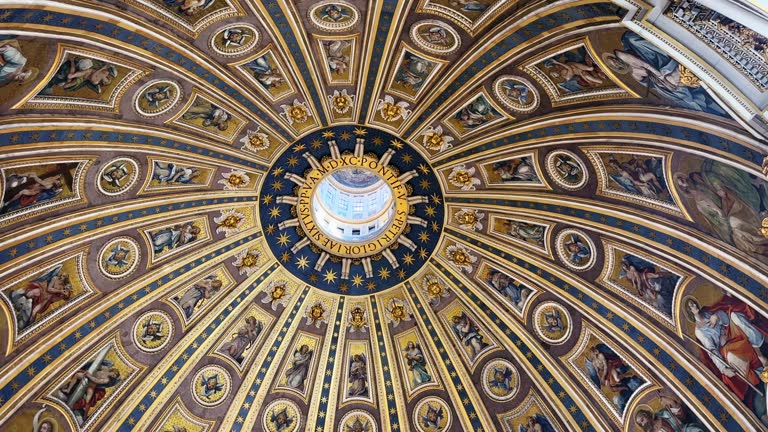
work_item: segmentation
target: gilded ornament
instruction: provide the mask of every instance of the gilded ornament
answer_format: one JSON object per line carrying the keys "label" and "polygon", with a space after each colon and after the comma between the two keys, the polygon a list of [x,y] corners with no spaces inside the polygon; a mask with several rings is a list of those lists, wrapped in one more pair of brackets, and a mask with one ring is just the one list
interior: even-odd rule
{"label": "gilded ornament", "polygon": [[421,284],[422,289],[428,297],[430,305],[433,307],[437,306],[442,298],[449,296],[449,291],[442,279],[436,276],[429,274],[422,279]]}
{"label": "gilded ornament", "polygon": [[218,184],[224,185],[224,190],[237,190],[246,187],[250,184],[250,178],[244,171],[232,169],[230,172],[221,174],[223,178],[218,181]]}
{"label": "gilded ornament", "polygon": [[256,249],[250,250],[244,249],[235,255],[235,260],[233,264],[238,270],[240,275],[245,274],[250,277],[259,268],[262,255],[260,251]]}
{"label": "gilded ornament", "polygon": [[474,177],[476,170],[473,166],[468,168],[463,164],[461,164],[454,167],[447,178],[451,184],[460,188],[464,191],[476,190],[476,186],[481,184],[480,178]]}
{"label": "gilded ornament", "polygon": [[429,127],[422,132],[422,143],[427,150],[438,152],[444,151],[451,148],[454,138],[448,135],[444,134],[442,126],[433,127]]}
{"label": "gilded ornament", "polygon": [[354,332],[359,331],[363,333],[367,332],[368,323],[367,316],[367,312],[363,306],[357,305],[350,310],[348,317],[348,324],[351,333],[356,333]]}
{"label": "gilded ornament", "polygon": [[471,273],[474,269],[473,263],[477,262],[478,258],[470,253],[462,244],[455,244],[447,247],[446,250],[446,254],[451,263],[459,269],[467,273]]}
{"label": "gilded ornament", "polygon": [[305,102],[301,102],[296,98],[291,105],[281,105],[281,109],[284,111],[281,114],[291,125],[296,124],[301,124],[307,122],[312,115],[307,106]]}
{"label": "gilded ornament", "polygon": [[270,304],[272,310],[276,312],[278,305],[286,305],[291,296],[289,291],[288,282],[284,280],[273,280],[265,289],[266,296],[260,301],[264,304]]}
{"label": "gilded ornament", "polygon": [[260,131],[260,126],[257,126],[256,131],[248,130],[245,136],[239,140],[243,145],[240,149],[245,151],[256,152],[268,149],[270,145],[270,141],[268,135]]}
{"label": "gilded ornament", "polygon": [[346,89],[343,89],[341,92],[337,90],[334,91],[333,95],[329,96],[328,97],[331,103],[332,108],[339,114],[344,114],[348,112],[352,107],[353,103],[353,95],[349,95]]}
{"label": "gilded ornament", "polygon": [[323,301],[319,300],[313,304],[308,307],[306,313],[306,325],[314,325],[319,328],[322,323],[325,322],[327,323],[327,319],[326,315],[328,308],[326,304]]}
{"label": "gilded ornament", "polygon": [[409,105],[407,102],[403,101],[395,102],[393,96],[385,95],[384,99],[379,99],[377,107],[383,119],[388,122],[395,122],[401,119],[407,119],[411,112],[412,111],[407,109]]}
{"label": "gilded ornament", "polygon": [[239,233],[247,220],[245,215],[234,209],[229,209],[227,210],[221,210],[220,216],[214,218],[214,221],[217,225],[216,233],[225,233],[225,237]]}
{"label": "gilded ornament", "polygon": [[484,218],[485,214],[477,210],[473,209],[466,209],[462,208],[460,211],[455,214],[455,218],[461,228],[464,229],[474,231],[483,229],[483,225],[480,221]]}
{"label": "gilded ornament", "polygon": [[407,306],[405,302],[398,298],[392,298],[389,302],[386,308],[387,316],[390,322],[392,322],[394,327],[396,327],[403,321],[410,321],[411,315]]}

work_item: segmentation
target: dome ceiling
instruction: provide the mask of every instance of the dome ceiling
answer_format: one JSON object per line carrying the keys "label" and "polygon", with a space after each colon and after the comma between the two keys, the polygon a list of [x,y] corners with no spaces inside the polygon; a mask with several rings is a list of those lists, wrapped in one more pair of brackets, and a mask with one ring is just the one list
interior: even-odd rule
{"label": "dome ceiling", "polygon": [[[768,267],[768,190],[764,171],[766,38],[749,29],[765,14],[752,5],[745,24],[686,0],[654,7],[629,1],[393,0],[270,1],[206,0],[47,1],[5,2],[0,10],[0,394],[0,431],[423,431],[646,431],[755,430],[768,428],[766,271]],[[325,178],[350,190],[382,184],[391,189],[383,213],[338,200],[335,214],[365,213],[365,222],[328,224],[311,200]]]}

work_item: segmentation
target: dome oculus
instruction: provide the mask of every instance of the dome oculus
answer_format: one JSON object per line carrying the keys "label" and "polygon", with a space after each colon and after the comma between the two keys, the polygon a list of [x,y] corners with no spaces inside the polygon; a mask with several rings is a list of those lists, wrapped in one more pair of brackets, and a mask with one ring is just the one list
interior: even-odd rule
{"label": "dome oculus", "polygon": [[[378,173],[357,167],[345,167],[325,176],[317,185],[310,202],[312,219],[328,237],[345,242],[359,243],[374,237],[390,225],[393,221],[403,225],[407,214],[407,200],[404,204],[401,217],[395,218],[395,200],[392,187]],[[404,196],[408,193],[401,184],[399,188]],[[364,164],[366,161],[355,161]]]}

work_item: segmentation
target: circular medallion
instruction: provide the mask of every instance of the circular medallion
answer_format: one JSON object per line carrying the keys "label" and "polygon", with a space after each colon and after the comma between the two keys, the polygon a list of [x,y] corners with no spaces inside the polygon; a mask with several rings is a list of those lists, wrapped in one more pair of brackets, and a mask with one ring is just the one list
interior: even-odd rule
{"label": "circular medallion", "polygon": [[139,163],[135,159],[127,157],[114,158],[106,164],[99,173],[97,186],[100,192],[108,196],[117,196],[129,190],[136,182],[140,173]]}
{"label": "circular medallion", "polygon": [[285,151],[274,164],[261,190],[260,218],[262,228],[274,255],[281,258],[282,265],[299,278],[327,291],[348,294],[367,294],[389,288],[411,277],[422,265],[436,248],[444,220],[442,193],[436,177],[428,162],[415,150],[391,134],[374,129],[350,126],[338,126],[310,134]]}
{"label": "circular medallion", "polygon": [[513,111],[521,113],[528,113],[533,111],[538,108],[540,99],[538,92],[532,84],[523,78],[505,75],[498,78],[494,83],[493,87],[496,98],[504,105]]}
{"label": "circular medallion", "polygon": [[140,260],[140,251],[138,243],[133,239],[129,237],[118,237],[106,243],[101,249],[99,253],[99,268],[102,274],[111,279],[119,279],[127,276],[135,270]]}
{"label": "circular medallion", "polygon": [[518,372],[512,363],[504,359],[496,359],[487,363],[482,372],[482,379],[483,389],[488,396],[497,401],[506,401],[512,398],[518,391],[520,382]]}
{"label": "circular medallion", "polygon": [[165,311],[156,310],[147,312],[140,316],[134,323],[132,333],[134,343],[140,350],[148,353],[152,353],[160,351],[167,345],[171,338],[173,333],[173,323],[171,318]]}
{"label": "circular medallion", "polygon": [[209,41],[209,46],[218,54],[228,57],[232,57],[241,55],[252,49],[259,42],[259,34],[255,27],[249,24],[239,23],[238,24],[228,25],[213,33]]}
{"label": "circular medallion", "polygon": [[227,397],[231,390],[231,378],[228,372],[222,367],[215,365],[210,365],[202,368],[196,373],[191,384],[193,396],[196,402],[203,406],[210,407],[221,404]]}
{"label": "circular medallion", "polygon": [[556,150],[549,153],[546,158],[546,168],[549,175],[557,184],[565,189],[573,191],[580,189],[586,185],[588,180],[588,172],[584,163],[576,154],[566,150]]}
{"label": "circular medallion", "polygon": [[167,112],[176,106],[182,98],[183,94],[183,90],[178,82],[169,80],[154,80],[149,82],[136,92],[134,99],[134,108],[139,115],[146,117],[155,117]]}
{"label": "circular medallion", "polygon": [[375,419],[368,412],[361,410],[353,410],[343,416],[339,424],[339,432],[377,432],[377,425]]}
{"label": "circular medallion", "polygon": [[416,407],[413,413],[413,423],[418,431],[425,432],[442,432],[450,429],[452,418],[450,408],[444,400],[436,397],[426,397],[417,403]]}
{"label": "circular medallion", "polygon": [[549,301],[540,304],[535,308],[533,314],[535,331],[538,337],[545,342],[552,345],[558,345],[563,343],[570,337],[572,330],[572,323],[570,315],[562,305]]}
{"label": "circular medallion", "polygon": [[359,19],[360,14],[352,4],[343,1],[334,0],[320,2],[309,9],[309,16],[313,24],[320,29],[330,32],[340,32],[348,30],[355,26]]}
{"label": "circular medallion", "polygon": [[263,429],[270,432],[292,432],[301,430],[301,415],[297,404],[288,399],[278,399],[271,402],[265,409],[262,421]]}
{"label": "circular medallion", "polygon": [[414,23],[411,27],[410,32],[410,36],[413,42],[426,51],[433,54],[442,55],[448,55],[459,49],[461,45],[461,40],[457,32],[447,24],[441,21],[435,20],[425,20]]}
{"label": "circular medallion", "polygon": [[578,271],[584,271],[589,269],[594,265],[595,259],[595,247],[591,239],[581,231],[573,229],[565,229],[558,234],[555,243],[555,248],[560,259],[568,268]]}

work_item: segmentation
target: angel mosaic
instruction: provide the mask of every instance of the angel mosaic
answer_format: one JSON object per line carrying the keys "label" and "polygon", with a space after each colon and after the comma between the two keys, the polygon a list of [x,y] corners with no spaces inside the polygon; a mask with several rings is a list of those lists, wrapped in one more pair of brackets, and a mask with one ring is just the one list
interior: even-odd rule
{"label": "angel mosaic", "polygon": [[118,237],[110,241],[104,245],[99,253],[99,269],[105,276],[115,279],[123,277],[135,270],[140,258],[139,248],[135,241],[129,237]]}
{"label": "angel mosaic", "polygon": [[249,24],[237,24],[228,26],[214,34],[211,39],[210,44],[214,51],[225,56],[235,56],[243,53],[255,46],[259,39],[258,31]]}
{"label": "angel mosaic", "polygon": [[108,195],[117,195],[131,187],[138,177],[139,168],[137,162],[130,158],[117,158],[112,161],[103,168],[99,175],[98,184],[100,191]]}
{"label": "angel mosaic", "polygon": [[768,318],[747,304],[726,292],[719,299],[704,305],[697,295],[705,290],[700,291],[683,299],[682,312],[689,322],[687,331],[694,336],[685,335],[695,347],[693,351],[697,353],[700,361],[758,417],[764,425],[768,427],[768,412],[766,408],[766,385],[760,380],[760,375],[768,365]]}
{"label": "angel mosaic", "polygon": [[244,324],[238,328],[237,333],[228,341],[223,344],[220,350],[236,362],[241,365],[244,360],[244,353],[256,343],[260,336],[264,328],[264,322],[259,320],[254,316],[248,316],[245,320]]}
{"label": "angel mosaic", "polygon": [[163,85],[151,88],[146,91],[142,96],[149,107],[154,108],[162,108],[162,106],[169,102],[172,95],[172,87],[169,85]]}
{"label": "angel mosaic", "polygon": [[403,93],[412,98],[417,96],[428,81],[433,72],[439,67],[438,63],[422,57],[405,50],[403,53],[394,75],[391,91]]}
{"label": "angel mosaic", "polygon": [[620,154],[607,154],[608,174],[613,187],[618,187],[621,191],[631,194],[653,199],[671,202],[672,199],[664,177],[664,167],[662,158],[649,156]]}
{"label": "angel mosaic", "polygon": [[490,387],[495,389],[502,393],[506,393],[510,392],[513,387],[513,381],[512,383],[513,373],[509,367],[503,366],[494,368],[492,378],[488,382]]}
{"label": "angel mosaic", "polygon": [[203,186],[207,185],[210,181],[213,171],[211,168],[205,168],[180,161],[152,160],[152,168],[149,177],[149,183],[145,190],[158,190],[172,188],[177,188]]}
{"label": "angel mosaic", "polygon": [[489,100],[484,94],[479,94],[472,100],[461,108],[448,119],[448,124],[461,135],[466,135],[471,131],[494,123],[504,118],[503,116]]}
{"label": "angel mosaic", "polygon": [[210,8],[217,0],[162,0],[163,4],[170,9],[187,16],[193,16]]}
{"label": "angel mosaic", "polygon": [[286,386],[300,390],[304,389],[306,379],[308,375],[310,363],[313,355],[313,350],[310,349],[308,345],[304,344],[299,347],[294,353],[292,366],[285,372]]}
{"label": "angel mosaic", "polygon": [[347,397],[358,397],[369,398],[369,393],[368,360],[365,353],[354,353],[349,360],[348,371]]}
{"label": "angel mosaic", "polygon": [[563,150],[555,150],[547,155],[546,161],[547,171],[559,186],[569,190],[577,190],[586,185],[588,178],[588,173],[584,164],[580,158],[571,152]]}
{"label": "angel mosaic", "polygon": [[508,99],[518,105],[523,106],[527,106],[533,103],[534,99],[531,91],[531,87],[521,82],[516,82],[511,80],[507,80],[500,83],[502,93]]}
{"label": "angel mosaic", "polygon": [[486,0],[454,0],[449,3],[452,9],[475,14],[485,12],[487,9],[494,1]]}
{"label": "angel mosaic", "polygon": [[765,181],[737,168],[712,160],[708,159],[693,164],[686,171],[674,173],[675,185],[680,192],[693,216],[703,230],[707,231],[723,241],[750,255],[768,261],[768,239],[760,233],[761,220],[768,215],[768,185]]}
{"label": "angel mosaic", "polygon": [[452,419],[452,413],[447,403],[442,399],[435,397],[426,397],[419,402],[413,412],[413,422],[417,431],[424,432],[441,432],[450,430]]}
{"label": "angel mosaic", "polygon": [[173,331],[173,326],[172,319],[164,312],[157,310],[153,310],[144,314],[135,321],[133,328],[132,335],[134,344],[142,351],[152,353],[162,350],[170,341]]}
{"label": "angel mosaic", "polygon": [[614,86],[614,84],[600,68],[599,64],[594,61],[583,45],[555,55],[537,64],[538,68],[548,74],[548,75],[556,85],[559,93],[564,94],[578,93],[591,88],[602,87],[607,85]]}
{"label": "angel mosaic", "polygon": [[521,312],[528,298],[533,291],[521,282],[510,276],[494,268],[487,267],[487,269],[484,277],[484,281],[497,291],[500,295],[509,300],[515,309]]}
{"label": "angel mosaic", "polygon": [[76,173],[79,167],[79,163],[71,162],[64,163],[53,163],[3,169],[5,188],[0,215],[8,214],[44,204],[73,197],[77,194],[75,180]]}
{"label": "angel mosaic", "polygon": [[593,249],[584,236],[577,232],[573,231],[570,231],[562,240],[562,248],[569,263],[576,268],[581,269],[585,267],[593,258]]}
{"label": "angel mosaic", "polygon": [[279,400],[272,403],[267,409],[264,415],[264,429],[273,432],[289,432],[298,430],[300,423],[299,413],[298,409],[293,403],[286,400]]}
{"label": "angel mosaic", "polygon": [[197,100],[181,117],[185,120],[198,120],[204,128],[214,128],[224,132],[229,128],[232,115],[225,109],[213,103],[201,100]]}
{"label": "angel mosaic", "polygon": [[59,429],[59,425],[56,419],[49,415],[44,416],[42,415],[48,411],[47,405],[43,405],[43,407],[35,413],[32,423],[32,432],[57,432]]}
{"label": "angel mosaic", "polygon": [[77,56],[69,54],[64,60],[55,73],[39,93],[47,96],[72,93],[95,99],[101,99],[100,95],[108,93],[112,90],[111,84],[121,75],[117,65],[109,62],[84,56]]}
{"label": "angel mosaic", "polygon": [[640,405],[632,417],[632,422],[636,427],[635,431],[644,432],[658,431],[683,432],[705,432],[709,431],[689,408],[683,404],[679,398],[670,394],[664,394],[658,393],[657,400],[654,407],[647,405]]}
{"label": "angel mosaic", "polygon": [[203,231],[197,223],[189,221],[147,232],[154,252],[157,255],[174,250],[183,246],[189,245],[199,239],[200,235]]}
{"label": "angel mosaic", "polygon": [[24,108],[52,108],[86,110],[104,110],[117,113],[120,99],[128,87],[147,74],[150,70],[138,64],[95,51],[86,51],[74,46],[59,43],[56,63],[43,82],[37,86],[40,90],[24,103]]}
{"label": "angel mosaic", "polygon": [[519,385],[519,377],[513,365],[508,361],[504,359],[495,359],[490,362],[483,368],[482,377],[482,382],[483,388],[488,396],[497,401],[506,401],[512,398],[518,389]]}
{"label": "angel mosaic", "polygon": [[701,84],[697,77],[662,50],[632,31],[626,31],[621,37],[622,48],[603,54],[603,58],[607,65],[618,74],[628,74],[637,83],[643,86],[665,101],[682,108],[723,116],[728,116],[724,109],[720,106]]}
{"label": "angel mosaic", "polygon": [[547,226],[533,223],[509,219],[504,219],[502,223],[502,232],[514,239],[534,244],[541,247],[545,247],[545,239]]}
{"label": "angel mosaic", "polygon": [[639,298],[659,311],[670,317],[672,313],[674,294],[681,276],[666,270],[659,266],[640,257],[628,253],[623,255],[620,262],[619,283],[625,280],[624,284],[629,284]]}
{"label": "angel mosaic", "polygon": [[461,39],[458,34],[451,26],[444,22],[435,20],[424,20],[412,24],[410,32],[411,40],[417,44],[421,49],[432,54],[443,55],[448,55],[458,50],[461,44]]}
{"label": "angel mosaic", "polygon": [[35,79],[39,73],[39,69],[32,66],[28,66],[28,59],[22,52],[23,50],[19,43],[19,41],[11,36],[2,36],[0,39],[0,59],[2,59],[0,66],[0,87],[13,83],[21,84],[29,82]]}
{"label": "angel mosaic", "polygon": [[464,347],[470,359],[470,362],[474,362],[481,353],[490,346],[479,327],[469,315],[462,311],[450,317],[450,327],[456,338]]}
{"label": "angel mosaic", "polygon": [[423,427],[428,430],[442,430],[444,426],[444,420],[445,414],[443,410],[443,407],[439,405],[435,406],[431,404],[426,404],[426,409],[424,413],[420,415],[420,422]]}
{"label": "angel mosaic", "polygon": [[556,431],[549,419],[545,416],[539,413],[535,413],[527,418],[518,426],[518,432],[556,432]]}
{"label": "angel mosaic", "polygon": [[631,398],[638,389],[646,383],[623,358],[616,354],[614,350],[604,343],[599,342],[591,344],[586,351],[583,366],[592,384],[611,400],[618,412],[622,414]]}
{"label": "angel mosaic", "polygon": [[240,47],[253,37],[253,35],[247,28],[235,27],[231,27],[224,30],[222,34],[222,38],[224,42],[222,47],[227,48],[231,46]]}
{"label": "angel mosaic", "polygon": [[273,53],[270,51],[246,63],[242,66],[255,80],[257,84],[275,100],[292,92],[291,87],[275,58]]}
{"label": "angel mosaic", "polygon": [[138,91],[135,96],[134,107],[139,114],[146,117],[156,117],[174,108],[181,99],[183,95],[183,91],[179,83],[175,81],[165,80],[153,80],[148,83]]}
{"label": "angel mosaic", "polygon": [[356,13],[346,5],[338,3],[329,3],[315,10],[315,15],[321,22],[334,23],[344,23],[355,19]]}
{"label": "angel mosaic", "polygon": [[353,53],[354,45],[354,39],[347,40],[339,39],[334,40],[326,40],[320,41],[321,47],[326,60],[329,73],[331,78],[331,82],[346,82],[350,81],[349,70],[351,66],[351,57]]}
{"label": "angel mosaic", "polygon": [[183,293],[172,298],[181,308],[187,320],[191,318],[196,311],[203,307],[203,304],[211,299],[219,293],[223,285],[222,281],[217,274],[212,274],[195,283]]}
{"label": "angel mosaic", "polygon": [[358,415],[354,419],[350,418],[346,421],[342,421],[343,427],[343,432],[372,432],[376,430],[372,427],[373,421],[372,419],[364,417],[363,415]]}
{"label": "angel mosaic", "polygon": [[219,374],[213,372],[207,375],[206,373],[201,374],[200,379],[200,384],[201,390],[200,394],[203,398],[211,400],[212,399],[217,398],[219,393],[224,391],[225,385],[219,382]]}
{"label": "angel mosaic", "polygon": [[76,371],[59,387],[54,392],[54,397],[67,405],[74,415],[79,426],[87,422],[92,412],[100,406],[103,400],[107,398],[109,393],[125,379],[116,362],[108,358],[109,353],[112,347],[108,346],[98,352],[96,356],[85,363]]}
{"label": "angel mosaic", "polygon": [[75,289],[69,271],[63,269],[64,265],[59,264],[40,276],[27,282],[24,286],[15,289],[8,292],[16,317],[17,331],[21,332],[39,320],[44,316],[60,307],[63,302],[68,302],[74,295]]}
{"label": "angel mosaic", "polygon": [[427,368],[427,361],[421,346],[419,342],[408,341],[403,351],[403,354],[411,380],[411,384],[414,389],[424,384],[433,382],[433,379]]}
{"label": "angel mosaic", "polygon": [[489,179],[491,183],[527,183],[542,184],[534,162],[532,156],[522,156],[507,159],[502,161],[495,162],[491,165],[491,169],[489,173]]}

